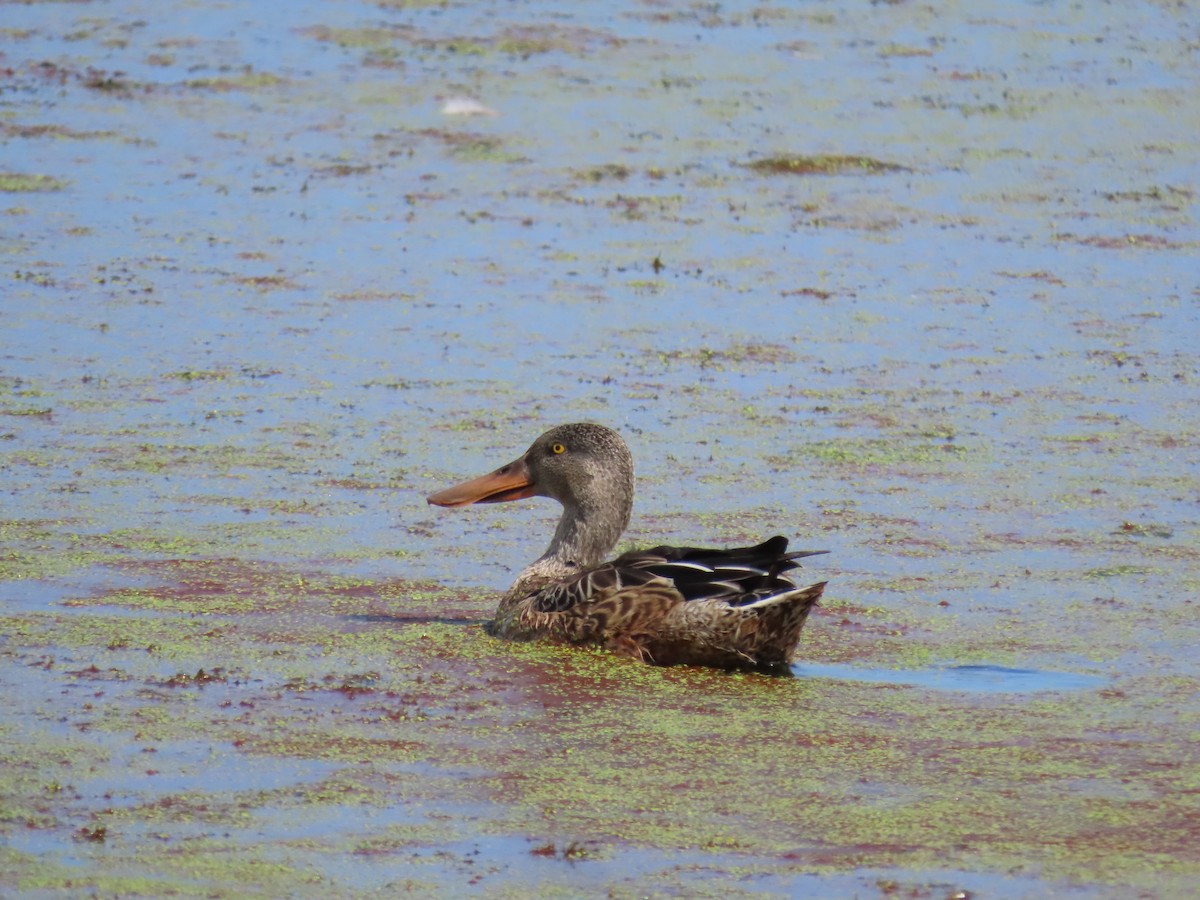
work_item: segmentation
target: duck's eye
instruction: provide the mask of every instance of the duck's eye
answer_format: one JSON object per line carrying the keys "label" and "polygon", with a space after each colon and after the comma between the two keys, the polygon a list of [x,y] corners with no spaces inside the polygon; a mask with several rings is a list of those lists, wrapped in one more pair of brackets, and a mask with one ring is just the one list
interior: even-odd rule
{"label": "duck's eye", "polygon": [[552,452],[557,455],[565,452],[566,448],[564,444],[557,442],[553,444],[552,443],[551,448]]}

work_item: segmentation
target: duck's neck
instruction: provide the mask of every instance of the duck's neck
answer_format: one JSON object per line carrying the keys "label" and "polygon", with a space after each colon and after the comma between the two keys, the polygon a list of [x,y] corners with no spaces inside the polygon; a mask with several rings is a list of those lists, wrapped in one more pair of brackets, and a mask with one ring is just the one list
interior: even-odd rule
{"label": "duck's neck", "polygon": [[539,560],[552,560],[569,568],[589,568],[599,564],[615,546],[628,524],[632,503],[585,505],[577,504],[566,505],[548,549]]}
{"label": "duck's neck", "polygon": [[629,496],[606,497],[603,503],[585,505],[576,503],[564,504],[564,510],[549,546],[545,553],[521,572],[505,597],[505,602],[514,602],[551,583],[564,579],[600,564],[615,546],[628,523],[632,506],[631,491]]}

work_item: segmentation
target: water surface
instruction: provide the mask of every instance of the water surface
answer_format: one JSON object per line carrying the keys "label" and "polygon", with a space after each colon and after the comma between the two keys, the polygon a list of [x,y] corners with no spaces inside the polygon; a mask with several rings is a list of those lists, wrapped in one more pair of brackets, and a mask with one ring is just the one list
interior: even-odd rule
{"label": "water surface", "polygon": [[[1197,74],[1193,9],[1187,4],[640,3],[165,2],[0,3],[0,693],[0,885],[6,896],[365,896],[373,893],[864,896],[1186,896],[1197,876],[1197,474]],[[638,496],[629,542],[748,543],[778,532],[831,552],[808,567],[831,587],[805,634],[794,679],[643,667],[596,653],[493,642],[480,630],[499,593],[548,540],[556,511],[545,501],[449,512],[427,508],[426,493],[509,460],[549,425],[589,418],[621,429],[638,460]],[[454,98],[477,100],[496,115],[446,115]],[[763,174],[771,158],[809,165],[809,174]]]}

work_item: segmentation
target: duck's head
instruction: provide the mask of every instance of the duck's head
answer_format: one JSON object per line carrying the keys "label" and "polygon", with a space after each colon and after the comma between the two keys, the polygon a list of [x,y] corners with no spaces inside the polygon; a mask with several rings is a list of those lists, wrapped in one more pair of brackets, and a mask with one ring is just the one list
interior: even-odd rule
{"label": "duck's head", "polygon": [[606,427],[590,423],[577,423],[555,427],[538,437],[522,456],[492,472],[430,495],[427,502],[448,508],[478,503],[502,502],[540,496],[556,499],[567,509],[575,508],[590,510],[612,505],[615,499],[632,498],[633,464],[628,447],[618,433]]}

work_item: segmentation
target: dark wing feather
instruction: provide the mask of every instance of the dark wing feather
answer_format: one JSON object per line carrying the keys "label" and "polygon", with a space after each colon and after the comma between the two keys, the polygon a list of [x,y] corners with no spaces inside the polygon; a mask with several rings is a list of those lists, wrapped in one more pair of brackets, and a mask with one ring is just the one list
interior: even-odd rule
{"label": "dark wing feather", "polygon": [[544,588],[533,597],[533,608],[542,613],[563,612],[578,605],[628,589],[663,580],[671,582],[685,600],[721,599],[733,606],[744,606],[799,587],[784,574],[799,567],[795,560],[828,551],[787,551],[787,537],[776,536],[756,546],[730,549],[661,546],[647,550],[630,551],[605,564]]}
{"label": "dark wing feather", "polygon": [[784,574],[800,567],[796,560],[828,551],[787,551],[788,539],[783,536],[775,536],[760,544],[749,547],[728,549],[660,546],[649,550],[625,553],[611,564],[623,568],[637,568],[671,580],[686,600],[722,599],[735,606],[743,606],[798,586]]}

